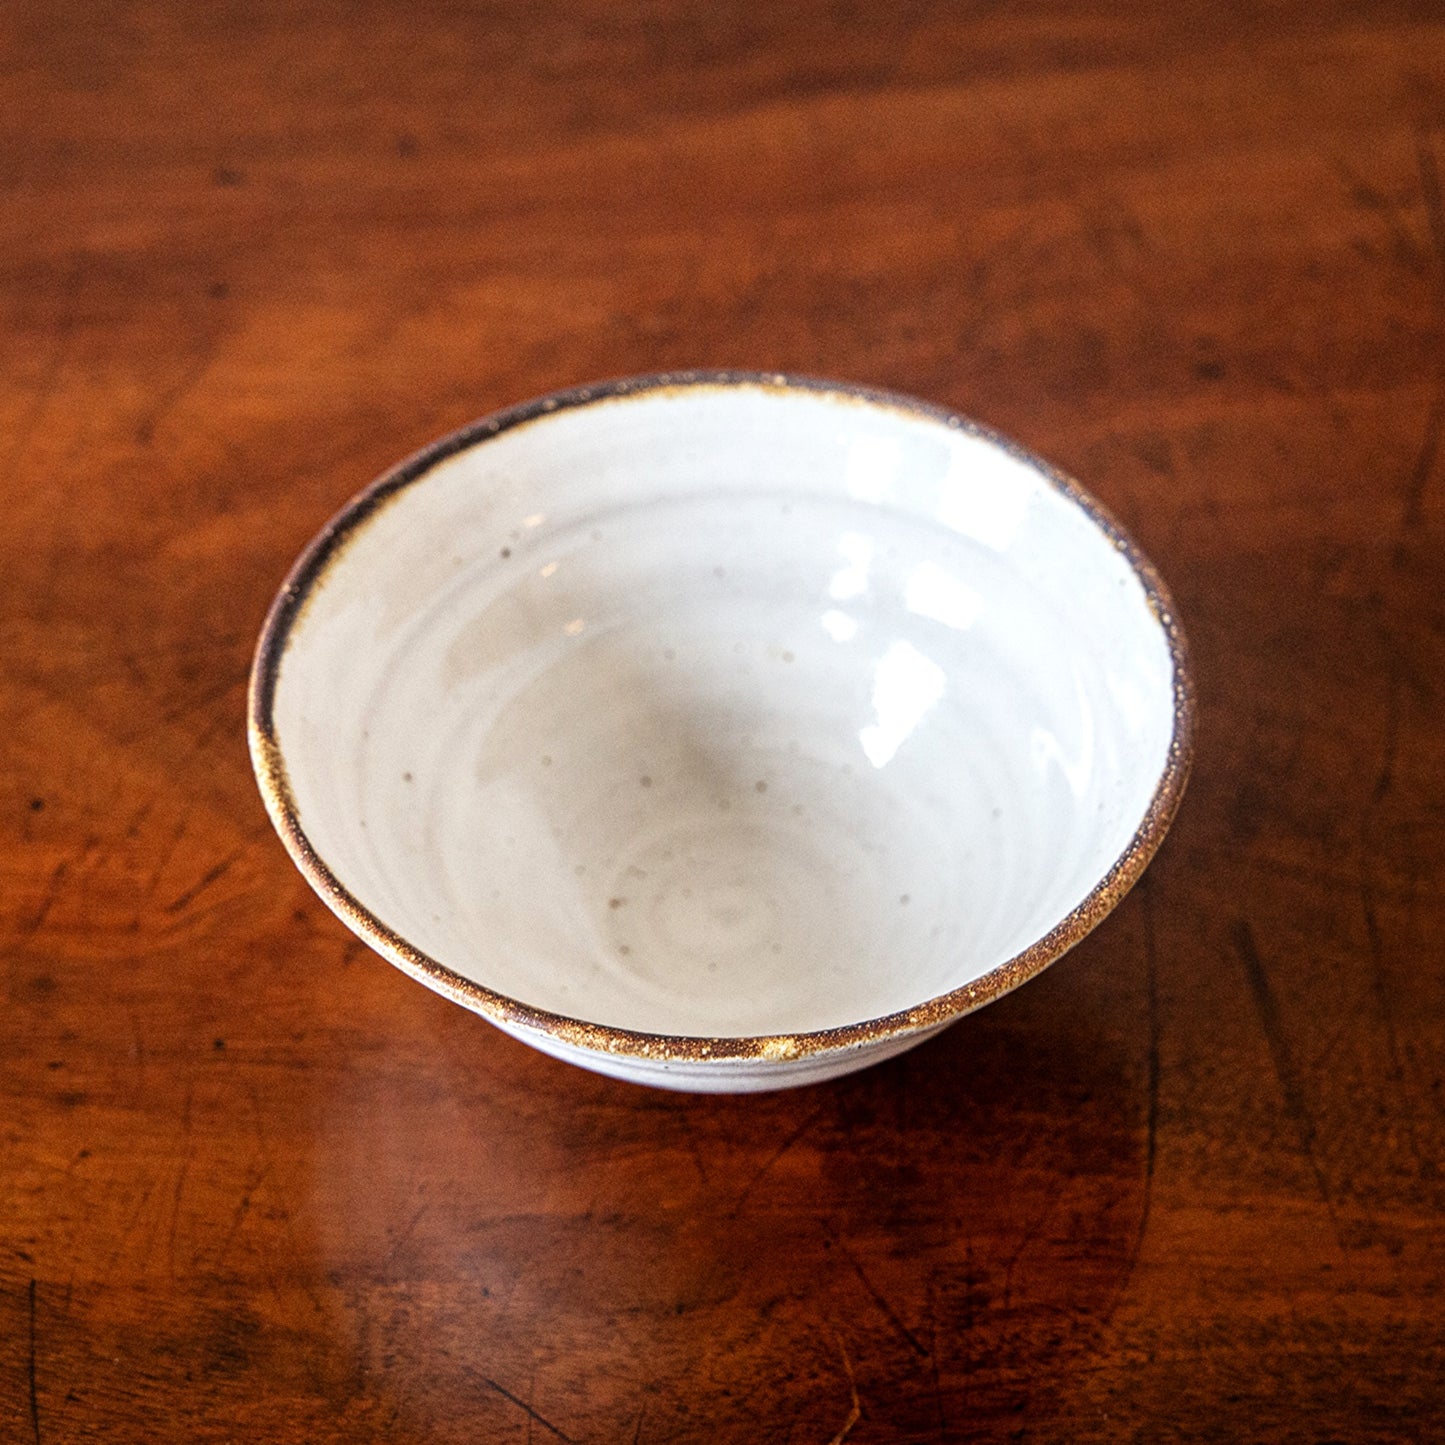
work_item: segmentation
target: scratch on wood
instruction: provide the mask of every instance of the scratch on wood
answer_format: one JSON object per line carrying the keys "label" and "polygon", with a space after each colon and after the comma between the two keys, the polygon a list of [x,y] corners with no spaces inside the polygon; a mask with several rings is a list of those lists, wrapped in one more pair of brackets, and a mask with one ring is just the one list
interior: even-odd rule
{"label": "scratch on wood", "polygon": [[184,1152],[174,1185],[167,1249],[169,1268],[172,1279],[176,1278],[176,1246],[181,1202],[193,1153],[191,1138],[192,1134],[192,1108],[194,1092],[194,1083],[188,1083],[182,1113],[182,1140]]}
{"label": "scratch on wood", "polygon": [[1002,1306],[1006,1310],[1011,1306],[1015,1269],[1026,1252],[1040,1235],[1056,1209],[1063,1194],[1061,1187],[1051,1193],[1044,1205],[1027,1225],[1019,1242],[1006,1261],[1003,1272]]}
{"label": "scratch on wood", "polygon": [[645,1403],[640,1410],[638,1416],[632,1439],[632,1445],[640,1445],[642,1427],[645,1416],[646,1407]]}
{"label": "scratch on wood", "polygon": [[146,1054],[139,1021],[134,1010],[128,1007],[126,1011],[132,1037],[131,1054],[136,1069],[138,1085],[144,1079],[146,1063]]}
{"label": "scratch on wood", "polygon": [[531,1406],[487,1376],[478,1376],[486,1385],[523,1411],[534,1421],[559,1439],[570,1445],[577,1445],[576,1441],[553,1424]]}
{"label": "scratch on wood", "polygon": [[29,1409],[34,1445],[41,1445],[41,1431],[38,1398],[37,1375],[37,1281],[32,1277],[29,1283],[28,1304],[28,1377]]}
{"label": "scratch on wood", "polygon": [[1359,889],[1361,908],[1371,960],[1371,988],[1384,1031],[1390,1081],[1400,1102],[1400,1118],[1409,1149],[1421,1178],[1433,1166],[1420,1143],[1415,1100],[1407,1086],[1404,1054],[1400,1046],[1394,1007],[1385,968],[1384,941],[1376,910],[1374,894],[1364,868],[1362,868]]}
{"label": "scratch on wood", "polygon": [[157,800],[153,793],[138,809],[127,826],[125,835],[128,840],[135,840],[139,835],[141,826],[153,811]]}
{"label": "scratch on wood", "polygon": [[418,1224],[429,1208],[428,1203],[423,1203],[415,1212],[400,1232],[383,1262],[383,1269],[389,1269],[401,1250],[411,1238]]}
{"label": "scratch on wood", "polygon": [[1367,182],[1344,161],[1338,158],[1333,161],[1333,167],[1349,189],[1350,198],[1355,205],[1373,212],[1379,217],[1394,246],[1396,257],[1416,273],[1423,274],[1426,269],[1426,259],[1418,243],[1401,217],[1399,209],[1388,197]]}
{"label": "scratch on wood", "polygon": [[1413,1102],[1406,1090],[1404,1060],[1399,1043],[1394,1004],[1385,969],[1384,942],[1378,920],[1373,872],[1375,819],[1379,809],[1393,790],[1398,754],[1405,679],[1398,657],[1391,658],[1380,763],[1369,801],[1362,811],[1359,829],[1358,892],[1370,955],[1372,991],[1383,1029],[1390,1068],[1390,1078],[1400,1097],[1402,1117],[1417,1167],[1422,1161]]}
{"label": "scratch on wood", "polygon": [[1418,526],[1422,518],[1425,491],[1437,463],[1445,420],[1445,378],[1437,385],[1427,417],[1422,443],[1405,487],[1401,515],[1401,527],[1407,530]]}
{"label": "scratch on wood", "polygon": [[1422,131],[1416,135],[1417,164],[1421,193],[1425,207],[1432,241],[1438,263],[1437,281],[1445,298],[1445,206],[1442,202],[1441,182],[1435,154],[1427,134]]}
{"label": "scratch on wood", "polygon": [[684,1142],[699,1175],[700,1180],[705,1186],[709,1181],[709,1175],[700,1151],[690,1119],[684,1116],[682,1122]]}
{"label": "scratch on wood", "polygon": [[178,378],[158,398],[149,414],[139,423],[135,434],[137,443],[148,447],[154,439],[156,427],[200,380],[210,367],[215,350],[214,340],[207,338],[199,353],[194,356]]}
{"label": "scratch on wood", "polygon": [[1307,1104],[1303,1087],[1286,1039],[1280,1012],[1248,921],[1242,918],[1235,921],[1231,931],[1234,944],[1248,980],[1255,1008],[1281,1090],[1287,1115],[1292,1123],[1339,1245],[1344,1251],[1345,1245],[1328,1185],[1315,1153],[1316,1127]]}
{"label": "scratch on wood", "polygon": [[254,1167],[235,1210],[228,1231],[219,1248],[213,1268],[217,1273],[221,1271],[229,1252],[251,1209],[254,1196],[270,1170],[269,1162],[256,1171]]}
{"label": "scratch on wood", "polygon": [[842,1427],[830,1441],[828,1445],[841,1445],[861,1417],[862,1411],[853,1368],[845,1345],[835,1331],[835,1341],[841,1354],[848,1381],[851,1403],[849,1412]]}
{"label": "scratch on wood", "polygon": [[937,1429],[937,1439],[941,1442],[947,1439],[948,1427],[944,1407],[939,1365],[937,1317],[937,1276],[935,1272],[930,1274],[926,1294],[930,1342],[930,1360]]}
{"label": "scratch on wood", "polygon": [[1368,833],[1372,813],[1386,798],[1392,790],[1397,759],[1401,713],[1403,702],[1403,679],[1398,661],[1392,658],[1386,701],[1385,726],[1380,765],[1362,826],[1362,833]]}
{"label": "scratch on wood", "polygon": [[162,875],[185,833],[189,818],[189,811],[183,813],[180,820],[153,871],[145,887],[145,893],[148,897],[154,894],[159,884]]}
{"label": "scratch on wood", "polygon": [[[297,1237],[294,1219],[295,1210],[290,1201],[273,1179],[272,1187],[280,1204],[280,1225],[295,1259],[305,1257],[303,1247]],[[299,1281],[302,1293],[318,1318],[324,1322],[329,1321],[326,1305],[310,1275],[303,1272]],[[271,1284],[279,1299],[283,1296],[273,1277]]]}
{"label": "scratch on wood", "polygon": [[164,907],[163,912],[173,915],[182,911],[198,896],[206,889],[216,882],[238,862],[244,854],[244,850],[237,850],[215,865],[194,884]]}
{"label": "scratch on wood", "polygon": [[68,862],[61,860],[52,871],[42,900],[26,931],[33,934],[42,927],[60,893],[62,884],[69,870]]}
{"label": "scratch on wood", "polygon": [[189,693],[176,704],[162,713],[160,720],[163,725],[172,725],[192,714],[209,708],[217,702],[228,698],[231,694],[244,687],[244,677],[228,675],[216,685],[197,693]]}
{"label": "scratch on wood", "polygon": [[1156,1162],[1160,1080],[1160,1022],[1157,969],[1157,947],[1152,880],[1147,874],[1140,884],[1142,937],[1146,971],[1148,1038],[1145,1176],[1144,1193],[1139,1226],[1132,1258],[1137,1261],[1149,1221]]}
{"label": "scratch on wood", "polygon": [[860,1262],[842,1239],[827,1229],[827,1234],[848,1262],[869,1295],[900,1336],[920,1359],[928,1359],[929,1351],[906,1325],[865,1273]]}
{"label": "scratch on wood", "polygon": [[728,1218],[736,1218],[756,1186],[768,1173],[799,1141],[808,1132],[821,1116],[824,1108],[820,1105],[786,1138],[753,1175],[743,1189],[729,1214]]}
{"label": "scratch on wood", "polygon": [[107,1288],[124,1252],[147,1209],[156,1184],[155,1178],[148,1178],[135,1206],[119,1234],[118,1242],[98,1272],[97,1292],[103,1294]]}
{"label": "scratch on wood", "polygon": [[1372,895],[1362,871],[1359,890],[1362,913],[1372,965],[1373,989],[1385,1028],[1387,1052],[1390,1060],[1391,1082],[1398,1086],[1403,1079],[1403,1069],[1394,1024],[1394,1016],[1384,975],[1383,941]]}
{"label": "scratch on wood", "polygon": [[20,458],[36,430],[48,404],[55,391],[73,340],[76,317],[73,303],[81,278],[81,270],[78,264],[68,277],[63,289],[63,310],[55,331],[56,337],[55,345],[28,412],[16,429],[4,470],[7,478],[13,476]]}

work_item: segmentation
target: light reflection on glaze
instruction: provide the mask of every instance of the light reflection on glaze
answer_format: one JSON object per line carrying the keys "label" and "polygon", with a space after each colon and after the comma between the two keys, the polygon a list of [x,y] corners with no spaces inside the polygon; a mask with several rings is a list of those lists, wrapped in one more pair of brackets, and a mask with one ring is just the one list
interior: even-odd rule
{"label": "light reflection on glaze", "polygon": [[835,572],[828,587],[828,596],[835,601],[847,601],[863,596],[868,590],[870,568],[873,560],[874,543],[870,537],[854,532],[847,532],[838,538],[835,549],[837,554],[845,559],[846,564]]}
{"label": "light reflection on glaze", "polygon": [[905,592],[905,604],[913,614],[935,620],[953,629],[964,631],[972,627],[979,617],[984,605],[982,596],[965,581],[932,561],[924,561],[916,565],[908,576]]}
{"label": "light reflection on glaze", "polygon": [[893,643],[875,665],[872,704],[877,720],[860,731],[859,740],[865,754],[875,768],[882,769],[892,760],[900,748],[944,695],[947,685],[946,674],[941,667],[904,639]]}

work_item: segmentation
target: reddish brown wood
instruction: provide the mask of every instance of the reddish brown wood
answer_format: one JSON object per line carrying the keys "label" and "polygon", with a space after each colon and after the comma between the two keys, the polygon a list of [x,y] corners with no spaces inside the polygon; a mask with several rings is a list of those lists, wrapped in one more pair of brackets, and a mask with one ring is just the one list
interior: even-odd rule
{"label": "reddish brown wood", "polygon": [[[0,9],[0,489],[0,938],[0,1438],[9,1441],[830,1441],[859,1410],[849,1442],[1010,1439],[1409,1440],[1445,1432],[1445,697],[1445,18],[1434,4],[897,6],[795,5],[70,5],[29,0]],[[244,676],[264,608],[295,551],[348,494],[419,443],[492,408],[576,381],[691,364],[803,370],[909,390],[987,419],[1075,472],[1124,518],[1174,587],[1198,657],[1201,744],[1190,797],[1146,884],[1067,963],[910,1056],[834,1085],[754,1100],[676,1098],[598,1079],[536,1056],[377,961],[313,900],[266,824],[242,740]]]}

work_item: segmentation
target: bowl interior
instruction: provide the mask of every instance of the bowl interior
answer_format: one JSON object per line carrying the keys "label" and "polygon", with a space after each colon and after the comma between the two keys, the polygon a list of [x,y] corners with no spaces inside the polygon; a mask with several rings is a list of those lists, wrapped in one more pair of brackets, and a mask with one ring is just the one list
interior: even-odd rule
{"label": "bowl interior", "polygon": [[757,385],[656,388],[562,409],[489,433],[354,509],[314,561],[276,672],[270,722],[300,831],[340,885],[396,935],[455,973],[528,1005],[591,1022],[668,1035],[734,1036],[819,1031],[904,1010],[972,981],[1032,945],[1087,897],[1130,843],[1162,779],[1175,726],[1174,668],[1167,638],[1128,556],[1083,507],[1026,459],[956,423],[851,395]]}

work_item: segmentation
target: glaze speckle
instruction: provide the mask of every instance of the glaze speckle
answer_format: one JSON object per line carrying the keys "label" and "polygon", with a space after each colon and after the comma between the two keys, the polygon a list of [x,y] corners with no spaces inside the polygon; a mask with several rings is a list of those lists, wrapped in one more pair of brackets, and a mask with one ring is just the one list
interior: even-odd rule
{"label": "glaze speckle", "polygon": [[[689,373],[562,393],[459,432],[383,479],[338,517],[302,558],[271,610],[252,674],[249,734],[263,797],[296,863],[339,915],[401,968],[545,1051],[620,1076],[688,1089],[753,1089],[807,1082],[892,1055],[1030,977],[1080,940],[1126,892],[1160,842],[1181,796],[1192,751],[1193,690],[1183,635],[1157,576],[1110,517],[1073,483],[986,430],[906,398],[777,377]],[[547,566],[504,569],[483,541],[495,515],[522,517]],[[545,476],[555,427],[571,458],[592,448],[600,464],[553,476],[542,499],[515,479]],[[688,457],[671,493],[627,493],[633,477],[662,477],[674,442]],[[603,475],[616,493],[587,491]]]}

